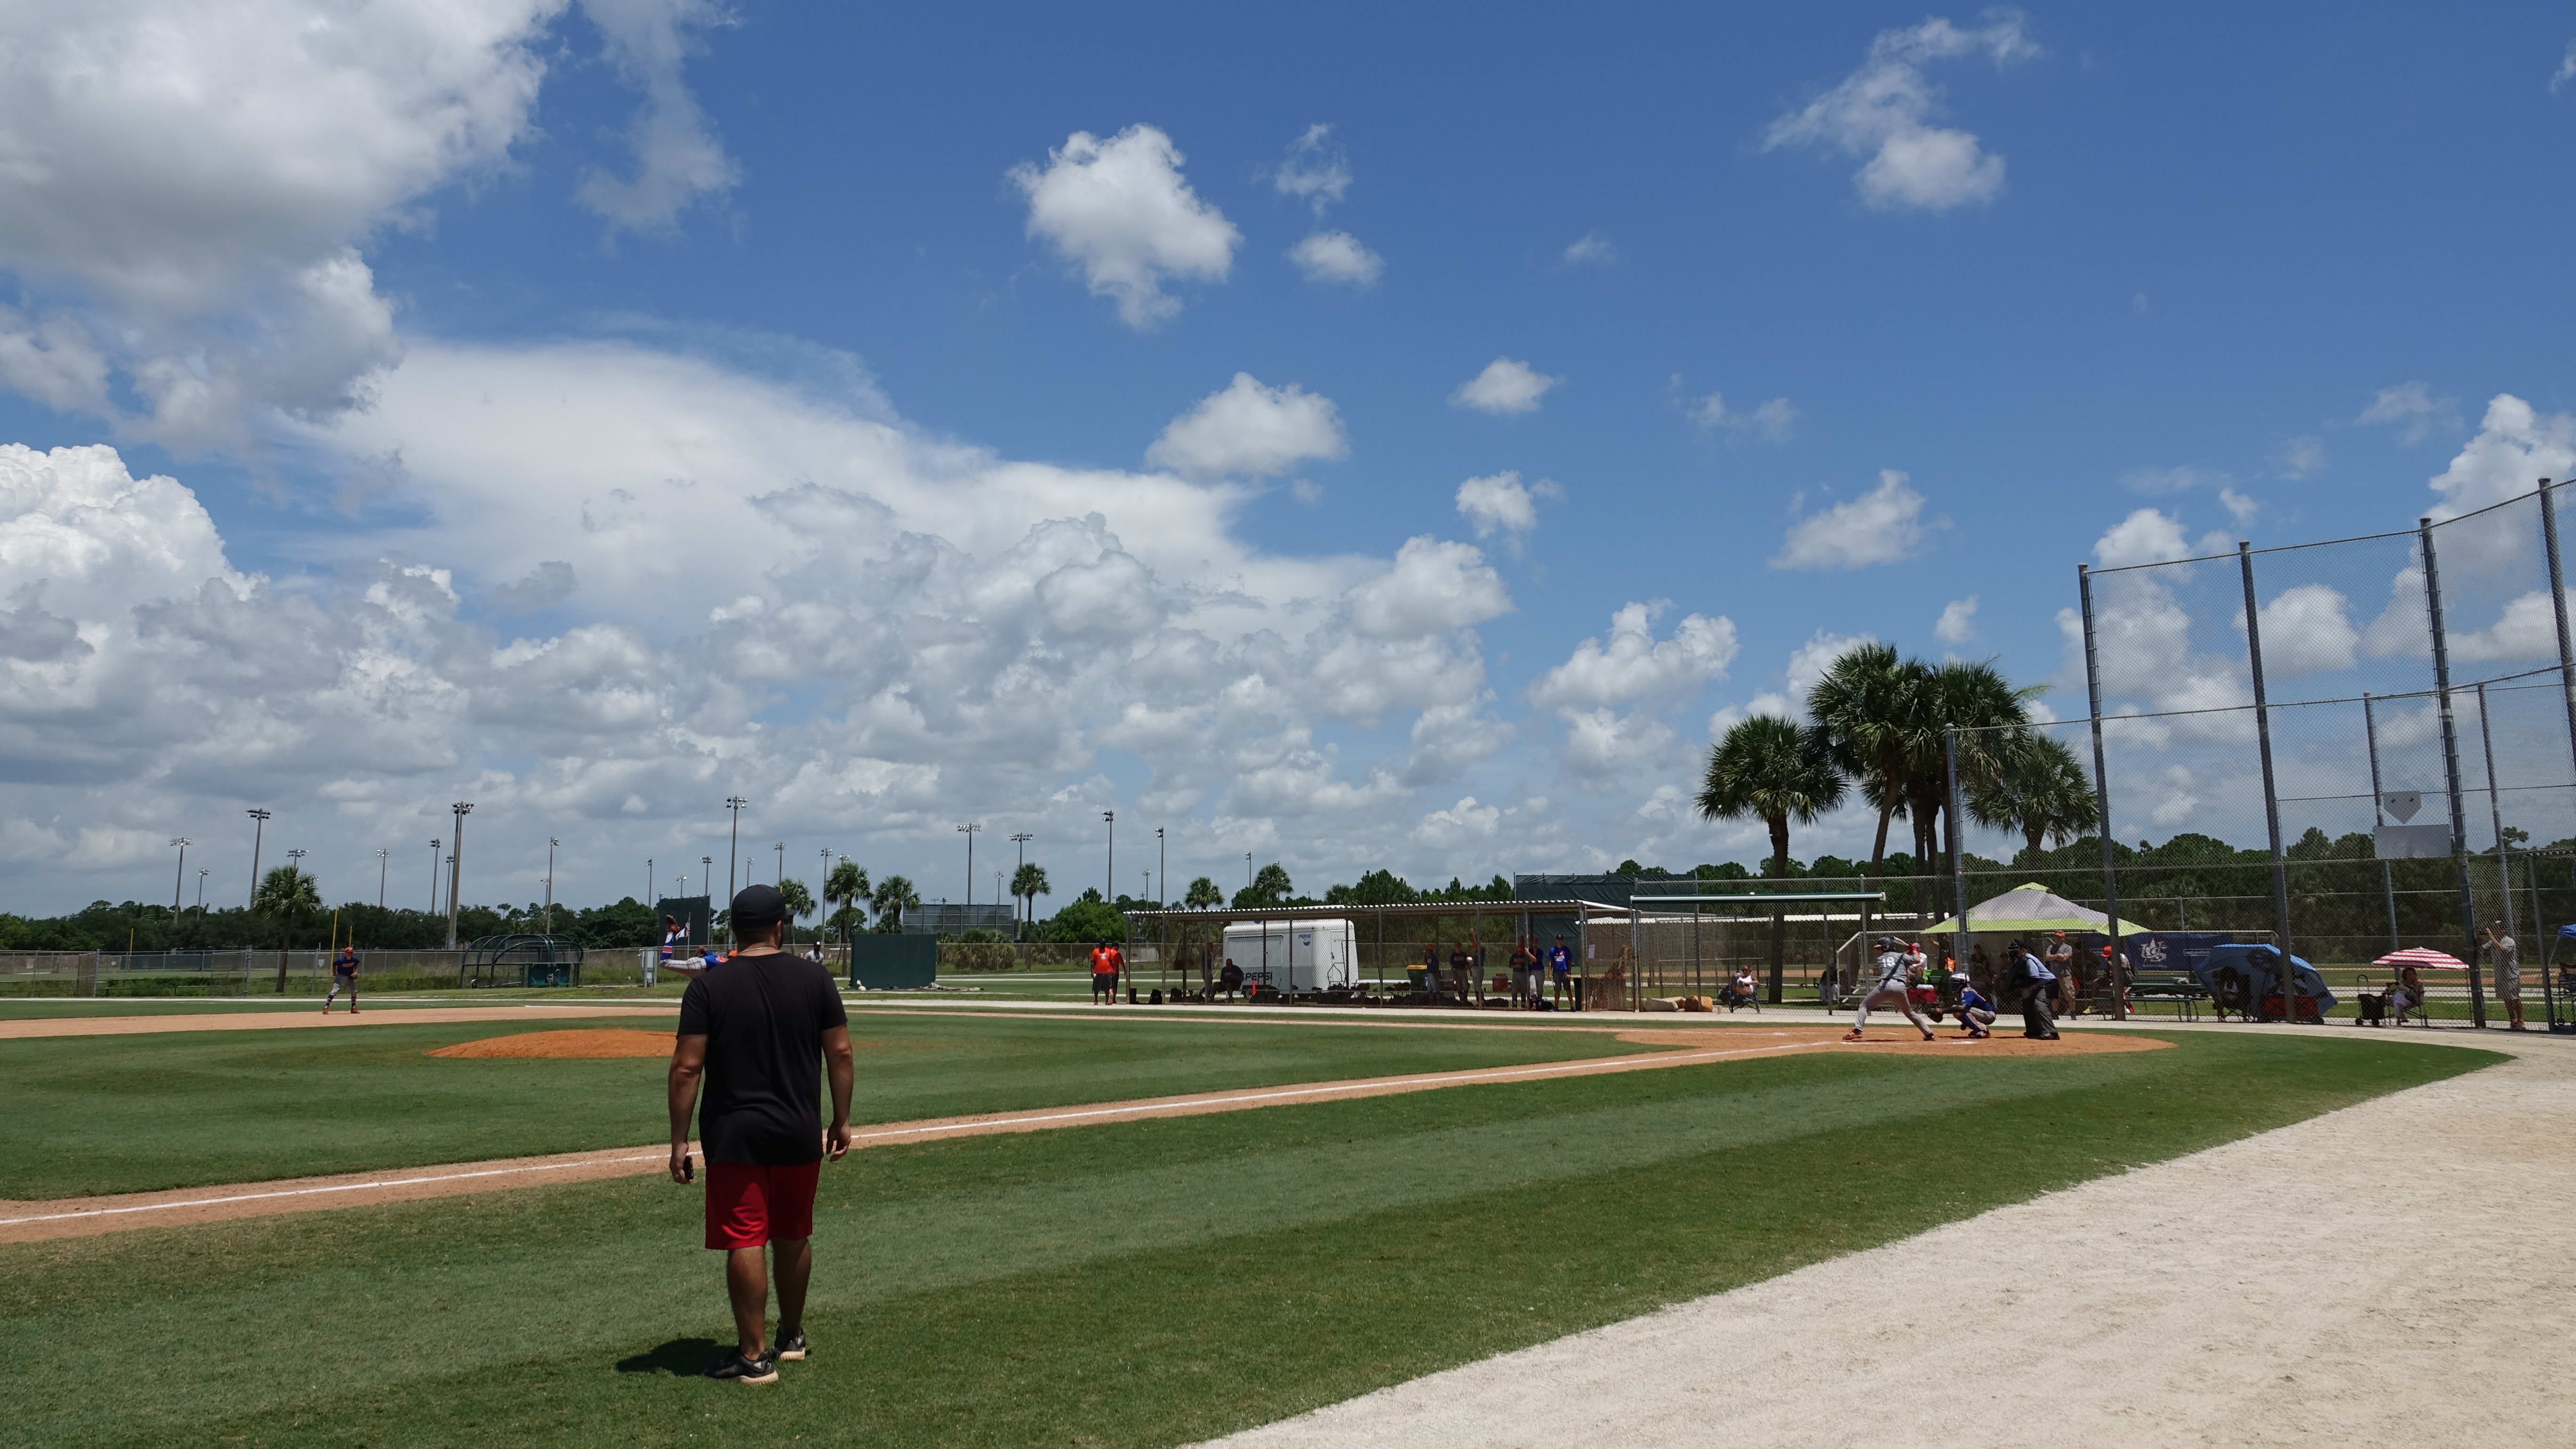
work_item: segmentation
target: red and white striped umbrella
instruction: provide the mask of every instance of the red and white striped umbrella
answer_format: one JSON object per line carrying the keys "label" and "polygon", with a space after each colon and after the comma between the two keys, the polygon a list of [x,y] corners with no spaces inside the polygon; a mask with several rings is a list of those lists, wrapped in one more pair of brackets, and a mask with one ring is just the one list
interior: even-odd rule
{"label": "red and white striped umbrella", "polygon": [[2466,964],[2457,958],[2442,952],[2426,948],[2410,948],[2392,952],[2377,958],[2374,964],[2395,967],[2415,967],[2419,969],[2446,969],[2467,970]]}

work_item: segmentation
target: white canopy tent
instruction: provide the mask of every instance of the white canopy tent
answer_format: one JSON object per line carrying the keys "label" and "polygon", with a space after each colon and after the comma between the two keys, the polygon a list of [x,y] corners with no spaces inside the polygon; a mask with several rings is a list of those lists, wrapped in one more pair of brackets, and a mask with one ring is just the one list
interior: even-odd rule
{"label": "white canopy tent", "polygon": [[[2104,912],[2088,909],[2050,892],[2035,882],[2002,893],[1969,909],[1969,931],[1975,935],[2034,934],[2053,931],[2111,933],[2111,918]],[[1924,929],[1924,934],[1954,934],[1960,929],[1956,916]],[[2123,919],[2118,928],[2123,936],[2148,934],[2149,929]]]}

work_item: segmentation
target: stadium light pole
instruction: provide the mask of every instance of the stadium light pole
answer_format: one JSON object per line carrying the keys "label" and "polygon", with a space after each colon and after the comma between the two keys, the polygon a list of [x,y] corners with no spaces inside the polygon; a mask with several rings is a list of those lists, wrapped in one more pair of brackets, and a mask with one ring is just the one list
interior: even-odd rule
{"label": "stadium light pole", "polygon": [[380,910],[384,909],[389,868],[389,851],[384,848],[377,848],[375,852],[380,856],[380,895],[379,904]]}
{"label": "stadium light pole", "polygon": [[654,865],[654,859],[648,857],[648,888],[646,900],[648,905],[656,904],[653,900],[655,884]]}
{"label": "stadium light pole", "polygon": [[1102,812],[1107,826],[1107,868],[1105,874],[1105,884],[1109,897],[1109,903],[1114,904],[1114,810]]}
{"label": "stadium light pole", "polygon": [[727,796],[725,803],[731,813],[732,832],[729,850],[728,883],[728,903],[736,891],[735,868],[741,859],[739,849],[739,811],[750,803],[742,796]]}
{"label": "stadium light pole", "polygon": [[967,848],[965,904],[971,915],[973,872],[973,839],[983,828],[981,823],[969,823],[959,824],[955,830],[965,835]]}
{"label": "stadium light pole", "polygon": [[465,818],[475,806],[469,802],[454,802],[451,806],[454,816],[452,853],[448,856],[449,872],[447,907],[448,918],[447,949],[456,950],[461,874],[462,837]]}
{"label": "stadium light pole", "polygon": [[777,855],[777,870],[774,884],[783,889],[784,881],[784,857],[785,845],[782,841],[775,844],[774,849]]}
{"label": "stadium light pole", "polygon": [[262,808],[253,808],[245,812],[255,820],[254,855],[251,876],[251,901],[255,902],[259,876],[259,865],[264,822],[273,815],[269,810]]}
{"label": "stadium light pole", "polygon": [[205,878],[209,873],[208,869],[201,867],[198,873],[198,889],[195,910],[202,921],[204,915],[203,896]]}
{"label": "stadium light pole", "polygon": [[185,849],[192,841],[186,837],[172,838],[171,844],[179,849],[177,872],[174,882],[173,921],[173,941],[174,947],[185,881]]}
{"label": "stadium light pole", "polygon": [[1155,897],[1158,907],[1167,903],[1167,899],[1161,895],[1162,890],[1167,890],[1167,851],[1164,828],[1158,827],[1155,833],[1158,851],[1158,864],[1155,877],[1156,889]]}
{"label": "stadium light pole", "polygon": [[440,863],[440,853],[443,842],[439,839],[434,838],[428,843],[432,853],[432,874],[431,879],[432,889],[428,909],[433,916],[438,913],[438,867]]}
{"label": "stadium light pole", "polygon": [[555,852],[560,843],[559,839],[550,836],[548,862],[545,879],[544,931],[551,935],[551,907]]}

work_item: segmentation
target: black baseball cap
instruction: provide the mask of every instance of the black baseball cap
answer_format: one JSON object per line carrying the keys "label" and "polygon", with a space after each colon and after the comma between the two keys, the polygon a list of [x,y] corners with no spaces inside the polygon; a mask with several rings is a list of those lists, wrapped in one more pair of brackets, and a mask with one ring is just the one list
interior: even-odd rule
{"label": "black baseball cap", "polygon": [[763,927],[783,921],[786,914],[784,897],[776,888],[768,885],[755,884],[744,888],[734,896],[731,903],[729,921],[733,926],[750,928]]}

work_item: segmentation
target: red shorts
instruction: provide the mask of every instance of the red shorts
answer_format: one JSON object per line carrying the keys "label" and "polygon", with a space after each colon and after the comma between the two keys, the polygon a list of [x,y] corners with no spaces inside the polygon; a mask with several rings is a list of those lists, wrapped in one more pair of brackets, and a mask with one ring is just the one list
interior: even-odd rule
{"label": "red shorts", "polygon": [[709,1162],[705,1194],[705,1247],[712,1250],[761,1247],[774,1241],[795,1241],[810,1237],[820,1163],[776,1166]]}

